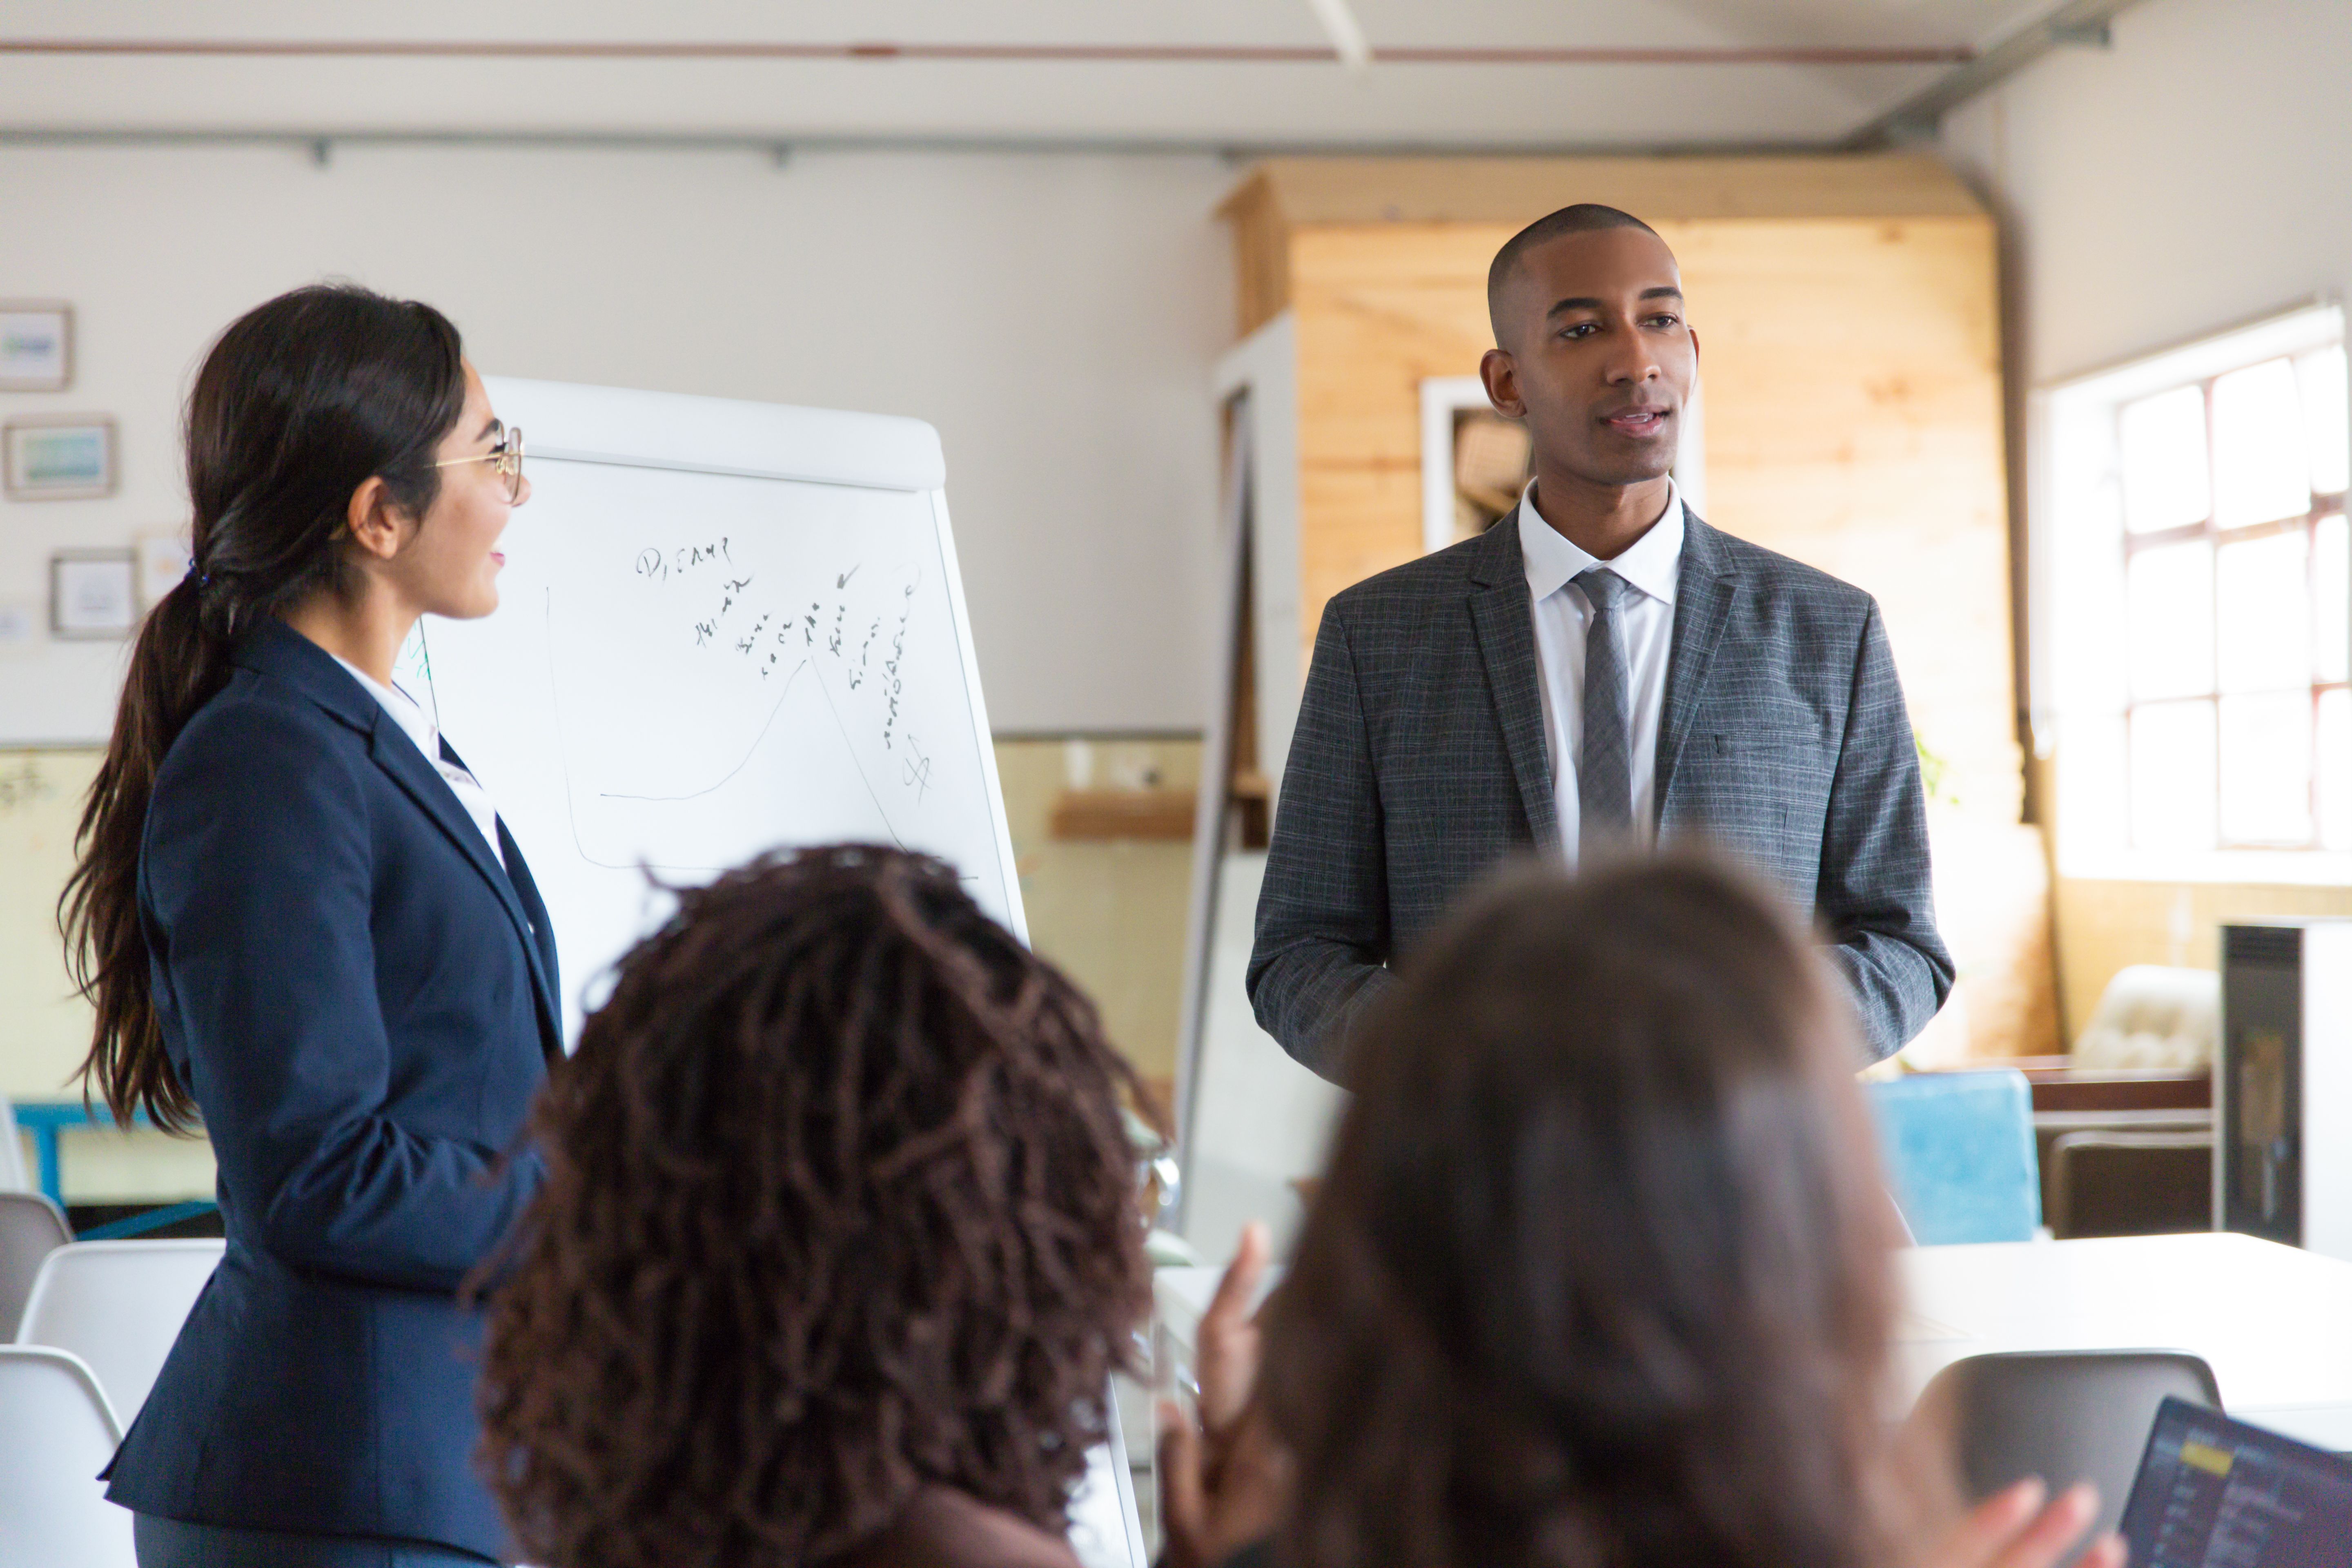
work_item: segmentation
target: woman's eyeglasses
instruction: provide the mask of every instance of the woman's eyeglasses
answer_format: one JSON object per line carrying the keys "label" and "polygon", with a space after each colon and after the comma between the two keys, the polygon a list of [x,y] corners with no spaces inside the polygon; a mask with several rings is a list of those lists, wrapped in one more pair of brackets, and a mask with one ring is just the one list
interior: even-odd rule
{"label": "woman's eyeglasses", "polygon": [[494,472],[506,479],[507,498],[510,504],[520,504],[522,489],[523,437],[520,427],[504,427],[499,442],[488,452],[471,457],[438,461],[431,466],[439,468],[478,462],[488,462],[494,464]]}

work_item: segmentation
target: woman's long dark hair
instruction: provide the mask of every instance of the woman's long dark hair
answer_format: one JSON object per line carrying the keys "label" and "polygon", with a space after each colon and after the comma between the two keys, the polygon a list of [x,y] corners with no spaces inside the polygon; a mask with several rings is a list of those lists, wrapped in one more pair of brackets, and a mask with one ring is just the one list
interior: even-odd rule
{"label": "woman's long dark hair", "polygon": [[714,1568],[740,1563],[812,1564],[852,1552],[894,1521],[923,1485],[941,1485],[1055,1531],[1105,1425],[1108,1374],[1129,1365],[1150,1292],[1136,1172],[1118,1103],[1135,1083],[1083,994],[975,907],[947,864],[882,847],[842,846],[766,858],[681,895],[676,915],[623,961],[614,990],[542,1096],[531,1123],[549,1172],[491,1308],[481,1385],[485,1471],[526,1554],[551,1568]]}
{"label": "woman's long dark hair", "polygon": [[459,335],[446,318],[425,304],[387,299],[352,285],[320,285],[284,293],[237,320],[215,343],[197,375],[185,415],[184,448],[192,511],[192,571],[149,612],[131,654],[110,746],[86,801],[77,837],[78,861],[59,901],[59,921],[73,980],[96,1008],[94,1039],[81,1074],[121,1121],[143,1108],[158,1124],[184,1131],[197,1120],[193,1098],[169,1067],[150,992],[149,954],[138,911],[137,867],[151,792],[165,755],[190,717],[227,683],[232,647],[252,626],[321,592],[342,594],[352,584],[346,515],[353,492],[371,477],[385,479],[393,503],[421,517],[438,491],[433,453],[460,416],[466,393]]}
{"label": "woman's long dark hair", "polygon": [[1843,1005],[1795,924],[1741,879],[1700,859],[1665,859],[1586,877],[1531,872],[1488,891],[1417,952],[1350,1055],[1356,1089],[1287,1281],[1275,1299],[1264,1357],[1271,1416],[1297,1463],[1297,1502],[1280,1543],[1289,1568],[1868,1568],[1884,1561],[1885,1503],[1874,1459],[1892,1300],[1889,1211],[1851,1076],[1859,1059]]}

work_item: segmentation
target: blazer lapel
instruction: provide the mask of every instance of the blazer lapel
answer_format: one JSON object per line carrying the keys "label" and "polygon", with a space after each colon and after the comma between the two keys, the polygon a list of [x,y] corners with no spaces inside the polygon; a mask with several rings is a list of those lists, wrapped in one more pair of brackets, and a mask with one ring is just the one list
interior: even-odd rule
{"label": "blazer lapel", "polygon": [[[370,756],[431,817],[492,889],[513,923],[524,947],[544,1035],[561,1043],[561,1012],[556,1006],[551,980],[541,957],[538,934],[506,870],[499,865],[488,843],[446,782],[426,760],[409,736],[379,707],[371,735]],[[444,757],[457,762],[457,754],[443,742]]]}
{"label": "blazer lapel", "polygon": [[1518,542],[1518,511],[1516,508],[1487,531],[1471,563],[1470,607],[1496,711],[1515,778],[1536,843],[1547,849],[1558,841],[1557,814],[1544,728],[1531,608]]}
{"label": "blazer lapel", "polygon": [[[510,882],[532,930],[541,967],[544,973],[551,1006],[561,997],[559,957],[550,918],[522,852],[501,817],[497,822],[500,850]],[[548,1051],[551,1062],[562,1055],[562,1031],[560,1016],[553,1020]],[[444,739],[443,749],[451,760],[464,765]]]}
{"label": "blazer lapel", "polygon": [[1678,574],[1677,595],[1665,689],[1661,710],[1654,795],[1658,819],[1664,820],[1677,762],[1704,691],[1714,656],[1727,624],[1738,587],[1738,576],[1725,558],[1719,534],[1685,506],[1685,536]]}

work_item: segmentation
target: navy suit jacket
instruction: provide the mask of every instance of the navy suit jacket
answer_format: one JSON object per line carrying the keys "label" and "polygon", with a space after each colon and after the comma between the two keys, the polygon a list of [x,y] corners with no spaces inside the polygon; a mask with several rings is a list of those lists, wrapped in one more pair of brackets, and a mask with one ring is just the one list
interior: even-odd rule
{"label": "navy suit jacket", "polygon": [[189,721],[159,770],[146,823],[138,881],[155,1003],[171,1062],[197,1101],[215,1154],[226,1247],[110,1469],[111,1500],[139,1512],[238,1528],[413,1538],[499,1555],[507,1535],[473,1465],[479,1315],[457,1304],[459,1282],[505,1238],[544,1175],[532,1154],[499,1168],[561,1045],[556,956],[550,922],[520,850],[500,824],[503,868],[446,782],[373,696],[313,643],[272,619],[240,643],[228,685]]}
{"label": "navy suit jacket", "polygon": [[[1246,980],[1258,1022],[1297,1058],[1328,1078],[1342,1079],[1349,1029],[1391,979],[1387,964],[1430,930],[1462,890],[1509,855],[1556,846],[1559,837],[1517,508],[1481,536],[1370,578],[1336,595],[1325,608],[1282,783]],[[1849,982],[1871,1056],[1898,1050],[1942,1005],[1955,970],[1935,926],[1928,847],[1916,743],[1877,605],[1864,590],[1710,527],[1688,509],[1655,764],[1658,837],[1709,841],[1758,870],[1822,931]]]}

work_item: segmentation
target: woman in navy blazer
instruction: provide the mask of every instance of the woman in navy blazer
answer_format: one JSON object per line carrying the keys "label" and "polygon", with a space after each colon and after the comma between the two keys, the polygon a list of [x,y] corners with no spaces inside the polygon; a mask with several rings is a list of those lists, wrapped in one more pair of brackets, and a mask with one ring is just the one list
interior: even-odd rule
{"label": "woman in navy blazer", "polygon": [[542,1179],[534,1156],[507,1158],[561,1040],[553,936],[520,851],[456,753],[392,682],[393,659],[420,614],[479,616],[497,605],[498,535],[526,495],[519,439],[501,428],[448,321],[426,306],[323,286],[274,299],[229,327],[200,370],[186,416],[194,566],[142,627],[109,753],[89,797],[63,917],[79,976],[99,1014],[87,1074],[120,1119],[141,1108],[169,1127],[202,1125],[215,1147],[226,1248],[110,1470],[111,1499],[134,1511],[141,1568],[499,1561],[506,1536],[473,1464],[478,1314],[460,1300],[460,1283],[493,1255]]}

